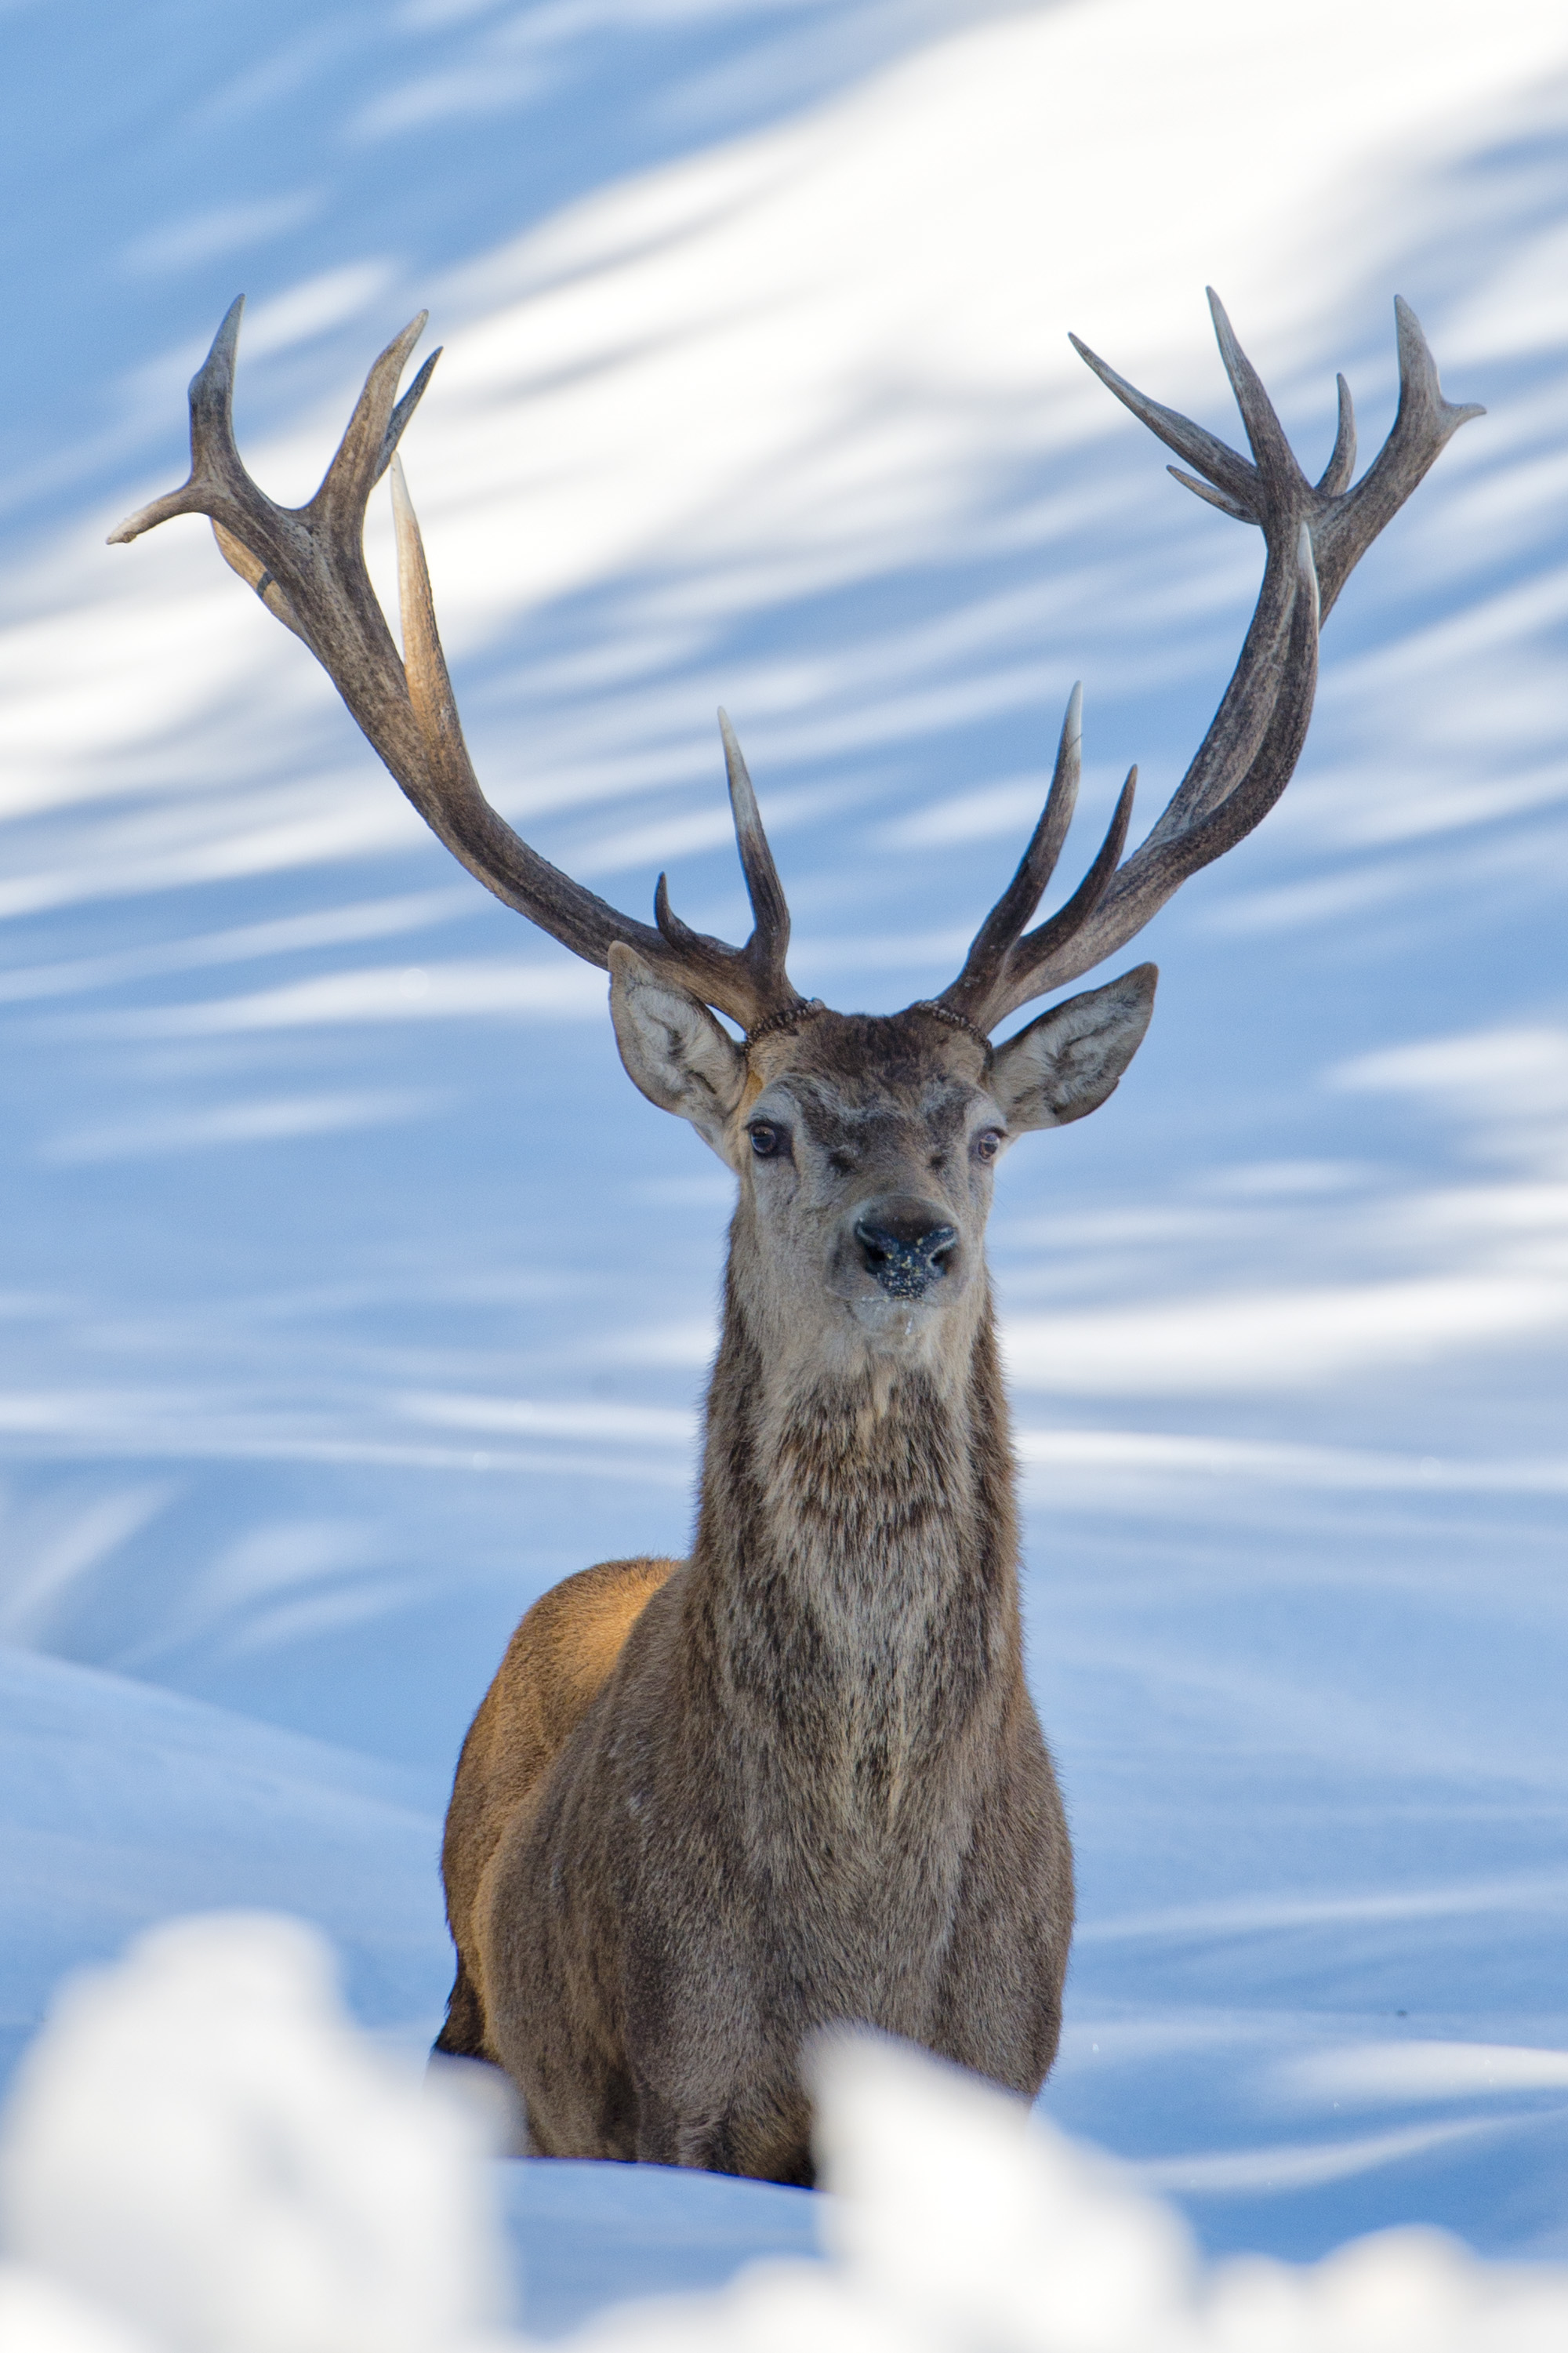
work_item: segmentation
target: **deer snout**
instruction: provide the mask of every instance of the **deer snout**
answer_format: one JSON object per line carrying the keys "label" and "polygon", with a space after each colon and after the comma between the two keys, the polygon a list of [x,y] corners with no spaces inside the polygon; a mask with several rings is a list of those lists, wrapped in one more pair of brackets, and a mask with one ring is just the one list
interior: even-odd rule
{"label": "deer snout", "polygon": [[906,1197],[888,1197],[868,1203],[854,1219],[853,1232],[866,1269],[884,1291],[894,1298],[919,1299],[952,1269],[958,1244],[957,1230],[933,1205]]}

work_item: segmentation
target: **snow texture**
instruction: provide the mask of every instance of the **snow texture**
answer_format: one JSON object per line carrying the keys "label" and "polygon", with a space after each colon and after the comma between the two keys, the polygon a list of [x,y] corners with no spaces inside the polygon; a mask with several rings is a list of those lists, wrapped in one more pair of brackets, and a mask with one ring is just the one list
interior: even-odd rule
{"label": "snow texture", "polygon": [[[1568,2256],[1563,1373],[1568,1361],[1568,775],[1561,686],[1568,595],[1568,31],[1541,3],[1005,0],[284,0],[264,11],[22,0],[0,13],[12,120],[0,162],[15,358],[0,415],[0,1593],[1,2033],[19,2052],[60,1972],[177,1912],[282,1908],[339,1942],[354,2016],[400,2052],[428,2042],[448,1982],[435,1852],[459,1736],[522,1607],[587,1560],[684,1545],[728,1187],[699,1144],[626,1084],[595,975],[491,902],[424,833],[297,642],[259,612],[194,521],[109,550],[106,531],[184,473],[184,385],[235,290],[249,289],[237,415],[253,471],[279,497],[310,493],[374,351],[421,305],[447,350],[405,449],[472,746],[496,801],[550,856],[641,914],[660,866],[687,920],[733,937],[742,920],[712,709],[735,717],[791,896],[802,987],[879,1010],[942,987],[1028,833],[1072,680],[1086,681],[1086,801],[1063,870],[1069,889],[1134,758],[1146,823],[1176,783],[1231,670],[1260,571],[1257,538],[1177,491],[1156,447],[1072,355],[1069,327],[1154,395],[1237,438],[1201,296],[1215,283],[1312,473],[1331,445],[1335,368],[1352,383],[1368,459],[1392,418],[1394,291],[1422,316],[1452,398],[1486,403],[1358,572],[1328,625],[1318,715],[1298,779],[1258,836],[1189,886],[1138,944],[1164,971],[1149,1041],[1105,1110],[1009,1155],[992,1232],[1026,1483],[1031,1675],[1070,1802],[1083,1897],[1064,2050],[1044,2110],[1180,2203],[1205,2250],[1305,2261],[1384,2224],[1443,2224],[1490,2258]],[[390,600],[389,518],[378,503],[370,554]]]}
{"label": "snow texture", "polygon": [[[505,2329],[506,2281],[491,2151],[498,2120],[459,2067],[424,2086],[356,2034],[335,2002],[327,1949],[295,1923],[233,1915],[184,1922],[144,1936],[121,1966],[72,1980],[20,2072],[0,2141],[0,2321],[10,2353],[524,2353],[529,2341]],[[610,2353],[711,2347],[733,2353],[799,2344],[869,2353],[1549,2353],[1568,2326],[1568,2268],[1482,2265],[1440,2232],[1408,2229],[1365,2240],[1306,2270],[1252,2257],[1205,2267],[1181,2219],[1100,2157],[1030,2121],[1020,2104],[898,2044],[862,2034],[828,2040],[814,2056],[822,2196],[640,2168],[511,2165],[517,2205],[548,2205],[563,2177],[605,2188],[604,2275],[611,2298],[626,2267],[616,2206],[643,2211],[680,2189],[680,2219],[699,2224],[718,2193],[788,2200],[819,2223],[827,2259],[752,2261],[721,2293],[611,2311],[577,2342]],[[534,2323],[532,2277],[523,2273],[522,2320]]]}

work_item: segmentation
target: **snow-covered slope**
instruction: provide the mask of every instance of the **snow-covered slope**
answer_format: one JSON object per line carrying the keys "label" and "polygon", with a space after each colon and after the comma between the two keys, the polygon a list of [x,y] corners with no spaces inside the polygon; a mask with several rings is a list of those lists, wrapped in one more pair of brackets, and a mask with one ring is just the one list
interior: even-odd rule
{"label": "snow-covered slope", "polygon": [[[183,384],[237,285],[250,286],[238,420],[256,473],[283,497],[310,489],[374,350],[421,303],[448,349],[406,448],[472,741],[495,797],[550,854],[638,911],[661,864],[689,920],[730,933],[740,916],[710,711],[722,696],[745,740],[795,910],[797,978],[837,1002],[889,1007],[944,983],[1028,828],[1067,687],[1087,681],[1086,840],[1132,758],[1152,815],[1198,740],[1241,640],[1258,567],[1252,538],[1175,491],[1154,446],[1071,357],[1069,326],[1148,388],[1235,438],[1200,291],[1218,284],[1311,470],[1330,446],[1334,369],[1352,378],[1369,455],[1391,416],[1394,290],[1421,313],[1453,396],[1487,403],[1356,577],[1329,625],[1320,711],[1300,777],[1264,829],[1151,928],[1165,978],[1151,1040],[1105,1112],[1009,1159],[993,1232],[1027,1483],[1033,1675],[1073,1806],[1085,1908],[1054,2112],[1155,2170],[1213,2243],[1310,2253],[1376,2221],[1439,2215],[1492,2251],[1562,2246],[1564,2211],[1563,1397],[1568,1289],[1563,525],[1568,496],[1568,37],[1541,6],[1158,5],[462,5],[121,12],[77,0],[0,21],[20,110],[5,158],[14,339],[1,463],[1,1177],[0,1637],[23,1656],[0,1758],[29,1853],[7,2010],[21,2032],[50,1968],[167,1908],[265,1900],[317,1916],[350,1947],[362,2015],[411,2029],[442,1993],[435,1794],[514,1616],[548,1581],[590,1558],[682,1543],[727,1189],[696,1143],[634,1096],[615,1062],[598,980],[484,898],[425,837],[297,645],[254,607],[194,523],[110,551],[104,531],[183,470]],[[418,1776],[415,1811],[346,1750]]]}
{"label": "snow-covered slope", "polygon": [[0,2023],[6,2069],[43,2013],[51,1989],[72,1967],[117,1957],[133,1930],[189,1912],[253,1905],[304,1915],[329,1928],[343,1955],[355,2014],[384,2035],[417,2049],[435,2031],[449,1980],[436,1881],[440,1795],[419,1775],[129,1679],[8,1648],[0,1651],[0,1881],[5,1890],[4,1937],[0,1937]]}

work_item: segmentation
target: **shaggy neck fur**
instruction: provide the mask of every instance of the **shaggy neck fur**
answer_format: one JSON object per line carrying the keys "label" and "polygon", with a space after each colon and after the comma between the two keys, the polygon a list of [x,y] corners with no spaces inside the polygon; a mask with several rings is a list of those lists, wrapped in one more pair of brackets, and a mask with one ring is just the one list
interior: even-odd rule
{"label": "shaggy neck fur", "polygon": [[984,1746],[1022,1686],[1014,1474],[989,1295],[982,1281],[972,1311],[941,1345],[910,1356],[848,1347],[825,1368],[821,1352],[779,1345],[752,1276],[752,1238],[742,1208],[731,1240],[723,1335],[709,1393],[701,1501],[693,1561],[691,1630],[705,1658],[710,1698],[735,1730],[755,1735],[762,1785],[752,1794],[768,1812],[767,1783],[867,1832],[890,1831],[920,1784],[923,1809],[937,1800],[931,1776],[964,1781],[970,1751]]}

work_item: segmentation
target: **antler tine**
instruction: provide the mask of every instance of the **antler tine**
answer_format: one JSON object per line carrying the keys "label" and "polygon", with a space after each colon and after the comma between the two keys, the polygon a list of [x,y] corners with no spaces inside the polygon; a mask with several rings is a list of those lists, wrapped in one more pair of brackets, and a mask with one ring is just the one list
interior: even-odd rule
{"label": "antler tine", "polygon": [[1163,813],[1131,859],[1112,873],[1104,851],[1067,908],[1005,954],[978,1016],[988,1027],[1033,997],[1079,976],[1131,938],[1185,880],[1250,832],[1286,787],[1305,738],[1315,692],[1320,626],[1353,565],[1420,481],[1458,427],[1483,410],[1445,401],[1434,361],[1413,311],[1396,301],[1402,394],[1394,427],[1373,466],[1352,490],[1357,437],[1349,386],[1339,377],[1339,419],[1333,452],[1317,485],[1307,483],[1261,382],[1242,351],[1218,297],[1209,290],[1216,337],[1256,461],[1251,464],[1205,431],[1141,394],[1073,336],[1074,346],[1119,399],[1204,475],[1201,480],[1172,467],[1176,479],[1227,513],[1262,527],[1268,554],[1257,607],[1237,666],[1205,741]]}
{"label": "antler tine", "polygon": [[430,777],[413,779],[403,787],[428,822],[438,828],[438,818],[484,798],[468,752],[437,625],[423,541],[400,460],[392,459],[391,480],[405,683],[428,759]]}
{"label": "antler tine", "polygon": [[1244,512],[1226,496],[1178,475],[1190,489],[1264,528],[1268,551],[1264,579],[1237,663],[1205,737],[1175,793],[1138,854],[1152,856],[1231,796],[1268,738],[1285,674],[1300,583],[1313,571],[1309,545],[1302,575],[1300,510],[1310,493],[1260,380],[1241,349],[1219,299],[1211,288],[1209,298],[1219,348],[1258,463],[1252,467],[1216,442],[1215,446],[1250,477],[1251,509]]}
{"label": "antler tine", "polygon": [[[1401,395],[1394,426],[1379,454],[1358,485],[1329,500],[1326,512],[1313,522],[1323,614],[1331,609],[1352,569],[1373,540],[1416,488],[1460,425],[1487,413],[1481,404],[1449,404],[1443,396],[1436,365],[1416,316],[1403,298],[1394,298]],[[1327,475],[1320,491],[1331,489]]]}
{"label": "antler tine", "polygon": [[[1192,465],[1227,499],[1244,520],[1259,521],[1256,468],[1205,428],[1146,396],[1111,368],[1076,334],[1069,334],[1068,341],[1108,389],[1162,440]],[[1199,488],[1184,476],[1178,476],[1189,488]]]}
{"label": "antler tine", "polygon": [[1304,744],[1316,691],[1319,615],[1308,535],[1303,527],[1300,543],[1301,580],[1282,669],[1284,681],[1265,734],[1246,773],[1226,798],[1184,828],[1156,842],[1154,828],[1109,883],[1080,928],[1069,934],[1067,926],[1028,975],[1028,985],[1013,995],[1005,1011],[1081,976],[1126,944],[1192,875],[1232,848],[1258,824],[1286,788]]}
{"label": "antler tine", "polygon": [[[371,487],[374,487],[391,465],[405,431],[426,391],[445,346],[437,346],[422,364],[406,393],[397,399],[386,425],[380,456]],[[419,314],[420,326],[428,320],[427,311]]]}
{"label": "antler tine", "polygon": [[[669,904],[667,876],[658,876],[654,910],[659,932],[678,955],[694,966],[728,973],[732,993],[737,967],[752,993],[750,1011],[733,1013],[748,1030],[769,1019],[779,1021],[806,1004],[789,979],[785,962],[791,928],[787,903],[764,831],[746,764],[726,712],[719,712],[737,846],[753,914],[753,929],[744,947],[738,951],[688,926]],[[707,1000],[720,1006],[720,997],[710,995]]]}
{"label": "antler tine", "polygon": [[280,620],[300,636],[332,678],[352,713],[395,776],[418,774],[422,757],[400,661],[364,566],[362,543],[363,507],[393,439],[395,416],[400,431],[428,376],[427,369],[395,411],[397,375],[424,319],[410,323],[374,364],[322,485],[307,507],[288,510],[268,498],[250,477],[238,455],[233,434],[232,399],[242,298],[232,306],[190,388],[192,468],[185,485],[139,512],[110,535],[121,543],[178,513],[199,512],[211,518],[221,552]]}
{"label": "antler tine", "polygon": [[1255,523],[1256,518],[1251,512],[1223,491],[1173,465],[1168,465],[1166,470],[1178,483],[1233,519],[1247,523]]}
{"label": "antler tine", "polygon": [[440,350],[429,355],[403,400],[397,398],[397,387],[405,361],[427,323],[428,312],[423,310],[384,348],[370,370],[348,425],[320,486],[305,512],[319,518],[335,541],[359,547],[369,495],[395,456],[397,443],[427,385]]}
{"label": "antler tine", "polygon": [[1079,936],[1102,901],[1120,867],[1133,809],[1138,774],[1134,765],[1124,782],[1105,838],[1092,863],[1075,892],[1054,915],[1019,941],[1006,960],[983,1014],[973,1015],[977,1027],[989,1029],[1012,1011],[1057,983],[1039,976],[1051,969],[1058,954]]}
{"label": "antler tine", "polygon": [[791,929],[787,902],[766,837],[747,765],[726,711],[718,712],[737,848],[753,914],[753,930],[745,952],[757,972],[759,983],[773,995],[784,989],[792,997],[784,967]]}
{"label": "antler tine", "polygon": [[[1164,843],[1182,835],[1196,818],[1226,800],[1268,736],[1281,684],[1284,651],[1289,639],[1300,577],[1296,547],[1286,557],[1278,526],[1268,531],[1269,555],[1258,604],[1233,677],[1199,753],[1139,855],[1154,860]],[[1024,868],[973,947],[963,972],[943,997],[986,1029],[1056,982],[1043,979],[1105,901],[1121,858],[1131,819],[1137,771],[1134,767],[1125,786],[1105,841],[1079,888],[1058,913],[1025,941],[1017,937],[1042,892],[1038,890],[1008,938],[999,941],[996,917],[1019,888]],[[1261,462],[1247,470],[1275,507],[1290,507],[1306,487],[1262,387],[1237,343],[1222,308],[1211,294],[1221,351]],[[1001,949],[983,965],[975,952],[989,938]]]}
{"label": "antler tine", "polygon": [[[403,364],[428,319],[423,310],[382,353],[370,373],[344,435],[318,491],[302,513],[313,522],[319,518],[347,572],[356,578],[361,602],[374,602],[363,565],[362,545],[364,515],[370,494],[388,466],[441,355],[439,347],[423,364],[407,393],[393,404]],[[215,516],[212,526],[221,554],[279,620],[302,639],[331,670],[307,626],[270,567],[233,530]],[[246,473],[233,444],[231,413],[234,347],[243,300],[230,309],[235,330],[226,348],[228,369],[223,418],[227,452],[235,472],[253,501],[271,507]],[[197,389],[192,386],[194,428]],[[287,512],[272,508],[274,518]]]}
{"label": "antler tine", "polygon": [[121,523],[109,536],[110,543],[128,543],[147,530],[178,514],[210,513],[214,500],[243,499],[246,489],[254,490],[238,457],[232,432],[232,405],[235,356],[244,304],[243,295],[235,300],[222,322],[206,357],[188,389],[191,423],[192,463],[186,481],[179,489],[154,501]]}
{"label": "antler tine", "polygon": [[[279,507],[247,476],[233,439],[232,389],[241,303],[235,303],[191,386],[192,469],[184,485],[133,515],[110,536],[121,543],[177,513],[206,513],[226,559],[321,660],[352,713],[406,796],[446,845],[493,893],[588,961],[605,967],[614,943],[628,944],[670,979],[748,1028],[795,1001],[783,967],[788,915],[747,783],[735,797],[742,855],[760,922],[746,951],[689,934],[673,917],[658,930],[624,914],[552,865],[521,839],[485,799],[468,753],[439,638],[419,528],[394,454],[440,354],[432,354],[400,399],[397,379],[426,320],[423,313],[389,343],[372,367],[343,438],[313,499],[300,510]],[[363,564],[363,521],[369,492],[391,463],[407,664],[400,658]]]}
{"label": "antler tine", "polygon": [[1259,473],[1277,487],[1298,483],[1304,489],[1305,481],[1263,383],[1240,346],[1220,298],[1211,286],[1205,290],[1218,347]]}
{"label": "antler tine", "polygon": [[978,1027],[984,1027],[984,1014],[1013,948],[1034,913],[1058,864],[1075,809],[1080,783],[1082,682],[1074,684],[1065,712],[1050,787],[1037,825],[1013,879],[977,932],[959,976],[940,998]]}
{"label": "antler tine", "polygon": [[1347,489],[1353,475],[1357,452],[1357,438],[1352,398],[1348,382],[1342,373],[1337,375],[1338,417],[1336,438],[1329,461],[1315,488],[1321,495],[1337,496]]}

